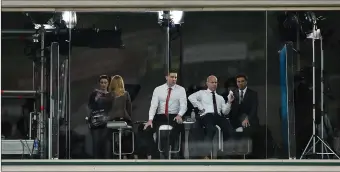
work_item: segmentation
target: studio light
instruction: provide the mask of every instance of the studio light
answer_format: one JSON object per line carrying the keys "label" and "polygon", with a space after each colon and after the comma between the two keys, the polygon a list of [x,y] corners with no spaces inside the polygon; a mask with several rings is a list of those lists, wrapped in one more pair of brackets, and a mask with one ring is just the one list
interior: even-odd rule
{"label": "studio light", "polygon": [[[53,25],[47,24],[43,24],[45,30],[46,29],[54,29],[57,28]],[[34,24],[34,28],[36,29],[40,29],[41,28],[41,24]]]}
{"label": "studio light", "polygon": [[184,15],[183,11],[169,11],[169,16],[165,16],[164,12],[162,11],[158,11],[158,17],[159,23],[162,23],[164,19],[168,18],[169,19],[170,19],[171,24],[174,25],[179,25],[183,23],[183,15]]}
{"label": "studio light", "polygon": [[313,30],[313,32],[312,32],[308,34],[307,33],[307,38],[310,39],[321,39],[321,33],[320,29],[315,29],[317,30]]}
{"label": "studio light", "polygon": [[76,12],[72,11],[63,11],[62,14],[62,19],[65,23],[67,27],[67,28],[71,28],[71,29],[75,27],[77,23],[77,17]]}

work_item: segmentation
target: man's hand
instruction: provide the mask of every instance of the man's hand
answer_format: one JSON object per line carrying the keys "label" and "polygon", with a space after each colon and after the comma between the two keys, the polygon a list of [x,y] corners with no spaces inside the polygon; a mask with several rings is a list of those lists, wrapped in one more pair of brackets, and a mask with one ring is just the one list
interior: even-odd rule
{"label": "man's hand", "polygon": [[234,100],[235,99],[234,95],[230,95],[228,98],[228,103],[231,104]]}
{"label": "man's hand", "polygon": [[152,129],[153,127],[152,120],[150,120],[145,124],[144,129],[144,130],[148,128],[150,126]]}
{"label": "man's hand", "polygon": [[174,118],[174,122],[175,121],[179,124],[180,124],[184,121],[182,121],[182,117],[179,115],[178,115]]}
{"label": "man's hand", "polygon": [[249,122],[248,117],[247,117],[243,120],[242,125],[244,128],[249,127],[250,127],[250,123]]}

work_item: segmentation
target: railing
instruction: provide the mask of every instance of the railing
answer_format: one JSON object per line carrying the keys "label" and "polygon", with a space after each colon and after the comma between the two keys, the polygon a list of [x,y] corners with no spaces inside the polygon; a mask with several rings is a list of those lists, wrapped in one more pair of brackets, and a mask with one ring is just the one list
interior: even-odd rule
{"label": "railing", "polygon": [[[207,160],[209,161],[201,160],[165,160],[161,161],[153,160],[104,160],[2,160],[2,171],[41,171],[42,169],[45,171],[116,171],[255,171],[309,171],[307,172],[316,171],[335,171],[339,171],[340,167],[340,161],[336,160],[324,160],[320,161],[312,160],[254,160],[251,161],[247,160]],[[49,168],[42,168],[47,166]]]}

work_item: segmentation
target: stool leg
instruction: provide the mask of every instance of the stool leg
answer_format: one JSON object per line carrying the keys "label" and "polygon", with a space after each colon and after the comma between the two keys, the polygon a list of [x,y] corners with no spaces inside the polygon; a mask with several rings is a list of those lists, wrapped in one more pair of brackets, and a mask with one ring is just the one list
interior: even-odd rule
{"label": "stool leg", "polygon": [[132,150],[131,154],[134,154],[135,150],[135,142],[134,138],[135,136],[133,132],[132,132],[131,136],[132,134]]}
{"label": "stool leg", "polygon": [[190,155],[189,154],[189,145],[188,141],[189,135],[189,131],[187,130],[185,130],[185,153],[184,151],[185,156],[184,154],[185,159],[189,159]]}
{"label": "stool leg", "polygon": [[113,147],[112,152],[113,150],[112,154],[113,152],[113,158],[115,154],[115,133],[113,132],[112,139],[113,139],[112,143],[114,145],[112,145]]}
{"label": "stool leg", "polygon": [[122,131],[123,130],[119,129],[119,159],[123,158],[122,157]]}
{"label": "stool leg", "polygon": [[159,152],[163,152],[161,151],[160,140],[160,131],[157,132],[157,136],[156,140],[158,140],[158,143],[157,144]]}

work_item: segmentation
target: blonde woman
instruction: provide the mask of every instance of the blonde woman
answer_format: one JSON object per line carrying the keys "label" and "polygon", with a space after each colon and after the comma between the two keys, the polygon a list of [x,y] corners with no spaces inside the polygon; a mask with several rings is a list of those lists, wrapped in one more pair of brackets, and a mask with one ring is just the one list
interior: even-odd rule
{"label": "blonde woman", "polygon": [[112,110],[111,109],[110,118],[113,120],[122,120],[127,122],[131,122],[132,106],[131,99],[129,93],[125,90],[123,78],[118,75],[116,75],[111,77],[111,81],[110,83],[109,90],[112,95],[115,99]]}
{"label": "blonde woman", "polygon": [[[132,111],[132,106],[131,99],[129,93],[125,90],[123,78],[118,75],[116,75],[111,77],[110,86],[109,85],[109,90],[111,94],[114,98],[113,105],[113,107],[109,114],[111,120],[119,121],[123,121],[127,122],[128,125],[132,125],[131,117]],[[132,139],[130,134],[126,135],[124,135],[122,139],[122,152],[131,152],[132,144]],[[126,158],[128,157],[124,157],[124,159]]]}

